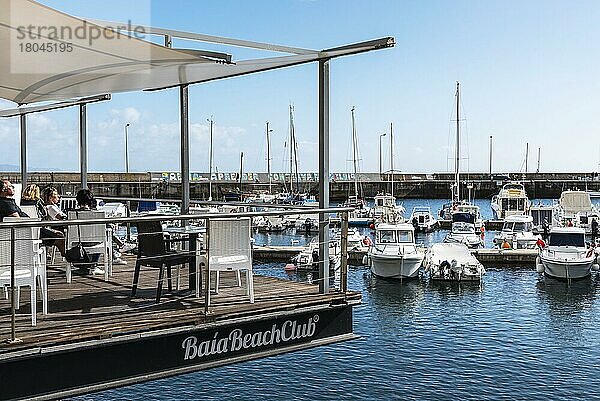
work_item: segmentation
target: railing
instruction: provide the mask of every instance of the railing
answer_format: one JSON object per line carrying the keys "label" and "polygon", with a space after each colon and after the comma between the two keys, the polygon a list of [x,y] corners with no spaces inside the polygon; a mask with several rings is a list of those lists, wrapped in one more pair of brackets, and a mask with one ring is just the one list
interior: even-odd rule
{"label": "railing", "polygon": [[[18,342],[17,331],[17,301],[16,296],[20,289],[15,281],[16,272],[23,266],[27,264],[27,261],[18,260],[15,256],[15,249],[19,240],[14,234],[19,228],[36,227],[64,228],[73,225],[83,226],[95,224],[102,224],[115,227],[122,226],[131,226],[141,222],[158,222],[185,226],[202,221],[208,229],[208,235],[210,235],[210,221],[214,219],[236,219],[241,217],[276,216],[319,214],[327,216],[331,214],[339,215],[341,226],[340,246],[341,250],[341,264],[339,272],[339,281],[334,281],[333,293],[338,292],[345,296],[348,290],[347,277],[347,265],[348,213],[352,208],[333,208],[319,209],[296,208],[288,210],[236,213],[217,213],[178,215],[171,216],[165,215],[148,215],[141,217],[130,217],[78,220],[48,221],[25,221],[0,223],[0,230],[10,230],[10,265],[0,265],[0,270],[10,268],[11,284],[3,287],[2,292],[10,290],[10,338],[6,342],[13,343]],[[170,297],[162,303],[145,305],[150,309],[156,305],[171,303],[179,303],[178,307],[203,311],[205,316],[209,315],[212,307],[207,301],[211,285],[209,257],[205,266],[200,266],[199,262],[195,263],[196,273],[190,272],[190,287],[195,274],[201,275],[194,281],[199,282],[204,272],[204,294],[200,295],[198,291]],[[94,301],[99,294],[74,293],[77,289],[66,283],[60,285],[69,294],[59,293],[61,302],[89,302],[88,308],[91,312],[95,308]],[[182,253],[189,256],[195,256],[197,261],[206,253],[210,253],[208,246],[208,238],[205,238],[202,246],[193,251],[191,246],[184,247]],[[329,275],[324,273],[328,262],[326,258],[320,257],[318,265],[321,273],[316,281],[326,280]],[[105,291],[114,291],[114,280],[109,277],[108,284],[103,287],[99,284],[93,289],[100,292]],[[279,291],[267,295],[281,299],[290,296],[290,303],[294,303],[292,291],[288,293]],[[119,299],[125,290],[129,291],[131,282],[119,282],[120,293],[109,299]],[[119,269],[120,277],[125,274],[130,278],[131,268],[124,267]],[[219,306],[226,305],[230,303],[239,303],[239,299],[225,299]],[[158,280],[151,279],[146,281],[160,285],[162,278],[162,269]],[[63,313],[65,319],[76,314]],[[94,312],[87,313],[90,319],[94,319]],[[329,225],[330,218],[326,218],[327,222],[321,222]],[[52,306],[49,306],[49,314],[52,315]],[[104,316],[110,312],[98,312]],[[5,325],[4,334],[9,335]],[[263,207],[267,205],[261,204],[253,206]],[[35,330],[46,330],[45,326]],[[56,272],[57,265],[51,265]],[[61,270],[61,281],[64,277]],[[186,234],[186,230],[182,230],[182,234]],[[0,297],[0,305],[4,301]],[[57,287],[61,284],[56,281]],[[41,318],[42,324],[45,318]],[[29,327],[29,321],[25,324]],[[191,264],[189,269],[193,270]],[[320,226],[319,221],[316,226]]]}

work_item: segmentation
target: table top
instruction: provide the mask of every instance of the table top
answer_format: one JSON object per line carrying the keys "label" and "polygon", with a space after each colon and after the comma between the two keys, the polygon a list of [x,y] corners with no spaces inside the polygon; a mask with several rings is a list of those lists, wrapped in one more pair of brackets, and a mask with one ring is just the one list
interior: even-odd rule
{"label": "table top", "polygon": [[187,234],[196,234],[205,233],[207,228],[203,227],[196,226],[190,225],[187,226],[179,227],[174,226],[170,226],[163,228],[163,231],[168,233]]}

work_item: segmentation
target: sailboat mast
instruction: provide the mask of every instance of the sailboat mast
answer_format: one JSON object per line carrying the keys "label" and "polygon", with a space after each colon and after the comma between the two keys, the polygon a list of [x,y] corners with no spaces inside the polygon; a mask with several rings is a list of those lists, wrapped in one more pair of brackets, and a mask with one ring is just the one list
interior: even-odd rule
{"label": "sailboat mast", "polygon": [[271,170],[271,166],[270,145],[270,137],[269,122],[266,122],[266,130],[267,152],[267,171],[269,182],[269,194],[272,194],[272,185]]}
{"label": "sailboat mast", "polygon": [[393,133],[393,124],[391,121],[390,126],[390,161],[391,183],[391,195],[393,198],[394,194],[394,153],[393,148],[394,150]]}
{"label": "sailboat mast", "polygon": [[294,190],[293,189],[293,147],[294,149],[293,142],[293,107],[290,103],[289,110],[289,136],[290,158],[290,190],[290,194],[293,194]]}
{"label": "sailboat mast", "polygon": [[353,106],[351,110],[352,116],[352,133],[353,155],[353,161],[354,177],[355,195],[358,200],[358,188],[357,167],[357,161],[358,157],[357,152],[357,136],[355,126],[355,117],[354,113],[355,107]]}
{"label": "sailboat mast", "polygon": [[460,102],[459,81],[456,84],[456,151],[455,174],[455,193],[454,195],[456,203],[460,201],[460,193],[459,189],[460,173],[460,123],[459,112]]}

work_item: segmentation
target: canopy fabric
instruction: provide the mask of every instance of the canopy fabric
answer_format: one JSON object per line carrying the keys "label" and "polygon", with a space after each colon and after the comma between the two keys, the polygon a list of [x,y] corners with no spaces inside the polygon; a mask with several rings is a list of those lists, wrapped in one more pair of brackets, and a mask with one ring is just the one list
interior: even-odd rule
{"label": "canopy fabric", "polygon": [[[208,81],[311,62],[321,59],[362,52],[381,47],[393,46],[393,38],[388,38],[307,54],[247,60],[231,64],[196,54],[192,51],[172,49],[137,38],[123,35],[108,37],[102,36],[90,42],[92,35],[77,37],[52,36],[47,28],[41,33],[42,39],[30,39],[30,35],[37,37],[40,27],[51,27],[66,28],[68,32],[83,27],[95,33],[102,31],[104,27],[63,13],[30,0],[0,0],[0,97],[21,104],[44,101],[57,101],[99,94],[158,89]],[[52,52],[25,52],[22,47],[28,43],[51,43]],[[72,51],[62,51],[69,43]]]}

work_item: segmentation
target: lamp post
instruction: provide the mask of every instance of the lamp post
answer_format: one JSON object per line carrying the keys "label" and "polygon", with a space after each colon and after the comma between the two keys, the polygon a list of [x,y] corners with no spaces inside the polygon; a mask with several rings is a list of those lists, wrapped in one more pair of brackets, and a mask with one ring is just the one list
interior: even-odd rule
{"label": "lamp post", "polygon": [[125,132],[125,169],[126,173],[129,173],[129,167],[128,148],[128,128],[130,125],[130,123],[127,123],[124,128]]}
{"label": "lamp post", "polygon": [[211,115],[211,118],[206,121],[210,123],[210,137],[209,158],[209,196],[208,200],[212,202],[212,176],[213,154],[213,126],[214,122]]}
{"label": "lamp post", "polygon": [[379,166],[380,178],[382,174],[382,138],[386,136],[386,133],[384,133],[379,136]]}

